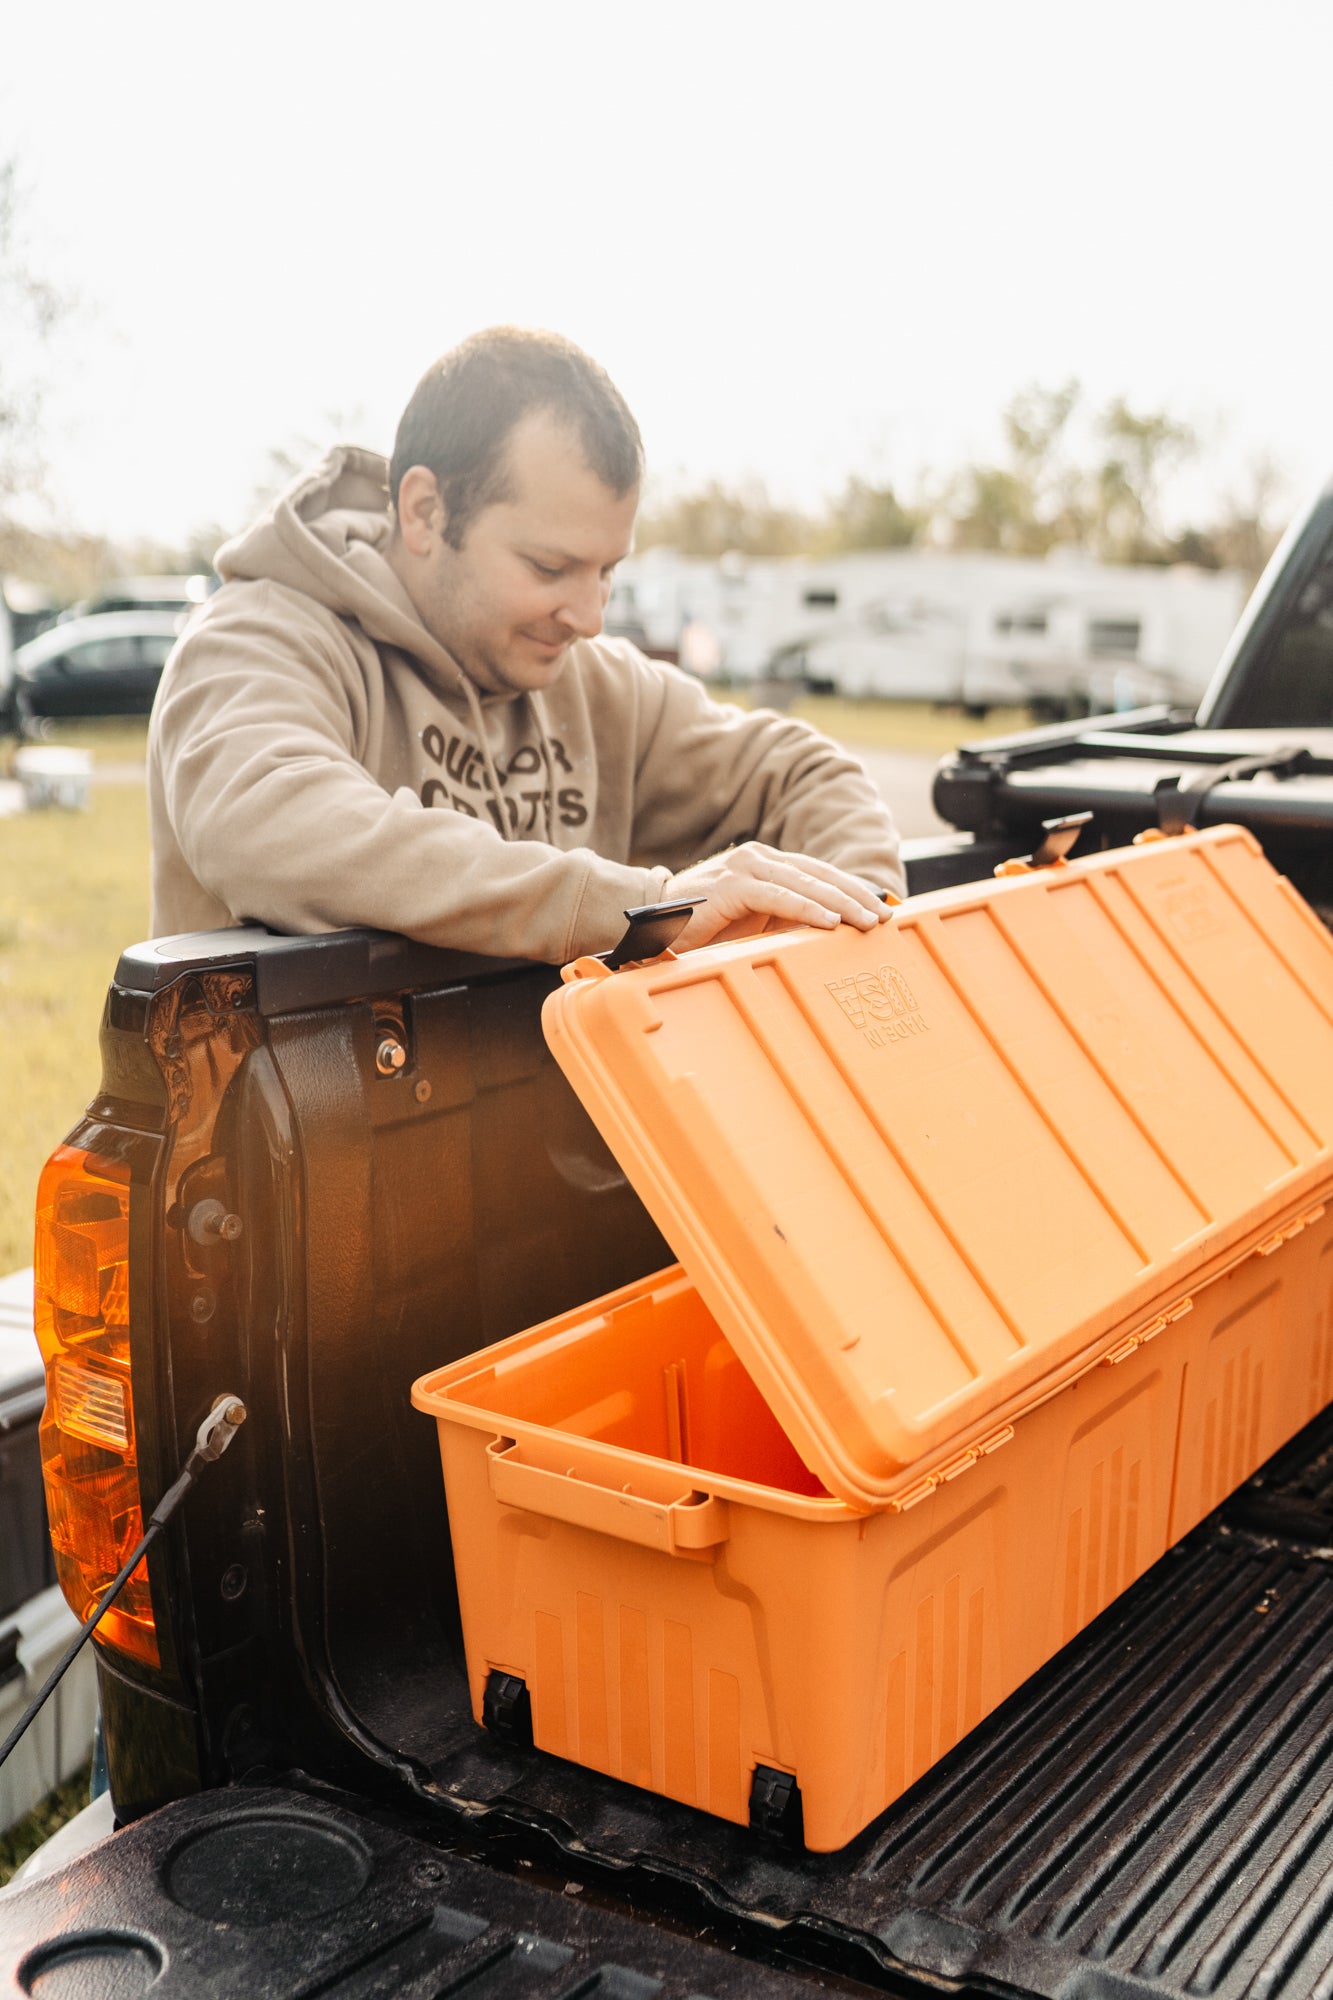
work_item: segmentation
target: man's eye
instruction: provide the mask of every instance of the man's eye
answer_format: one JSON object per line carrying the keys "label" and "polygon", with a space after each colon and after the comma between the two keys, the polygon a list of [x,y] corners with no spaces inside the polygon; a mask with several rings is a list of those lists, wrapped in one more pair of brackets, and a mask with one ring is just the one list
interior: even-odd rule
{"label": "man's eye", "polygon": [[562,567],[547,565],[530,558],[531,565],[535,572],[544,579],[553,580],[558,578],[564,573]]}

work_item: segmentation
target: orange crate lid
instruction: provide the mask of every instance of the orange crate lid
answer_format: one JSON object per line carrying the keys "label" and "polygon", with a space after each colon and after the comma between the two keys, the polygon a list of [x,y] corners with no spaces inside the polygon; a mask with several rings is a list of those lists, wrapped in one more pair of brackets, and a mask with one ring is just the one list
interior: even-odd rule
{"label": "orange crate lid", "polygon": [[543,1026],[554,1054],[807,1464],[835,1495],[859,1507],[884,1504],[934,1462],[979,1443],[1308,1206],[1333,1177],[1333,939],[1243,829],[1225,827],[909,900],[877,932],[792,930],[612,972],[581,960],[546,1004]]}

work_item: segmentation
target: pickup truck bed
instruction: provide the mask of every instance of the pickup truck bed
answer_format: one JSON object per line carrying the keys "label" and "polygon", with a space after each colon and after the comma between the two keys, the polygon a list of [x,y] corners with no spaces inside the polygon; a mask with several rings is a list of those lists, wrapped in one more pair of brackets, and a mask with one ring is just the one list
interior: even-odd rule
{"label": "pickup truck bed", "polygon": [[[460,1676],[436,1698],[457,1725],[457,1744],[432,1773],[449,1809],[426,1817],[332,1791],[294,1773],[181,1801],[116,1835],[110,1848],[0,1901],[0,1992],[33,1952],[110,1925],[180,1970],[153,1992],[342,1995],[795,1993],[779,1967],[833,1981],[835,1990],[946,1990],[1185,2000],[1290,2000],[1326,1992],[1333,1941],[1333,1827],[1324,1808],[1333,1778],[1333,1414],[1325,1414],[842,1854],[818,1857],[762,1848],[751,1835],[545,1757],[506,1751],[473,1729]],[[110,1984],[51,1991],[120,1993]]]}

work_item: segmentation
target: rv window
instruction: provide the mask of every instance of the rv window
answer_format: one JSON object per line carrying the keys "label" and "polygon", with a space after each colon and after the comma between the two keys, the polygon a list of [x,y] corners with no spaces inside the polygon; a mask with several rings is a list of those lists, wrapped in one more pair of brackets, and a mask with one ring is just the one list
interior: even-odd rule
{"label": "rv window", "polygon": [[1029,634],[1044,635],[1048,629],[1047,615],[1042,612],[1002,612],[995,618],[995,630],[999,635]]}
{"label": "rv window", "polygon": [[1104,655],[1134,657],[1138,654],[1141,638],[1141,621],[1134,619],[1092,619],[1089,624],[1089,652],[1096,656]]}
{"label": "rv window", "polygon": [[837,590],[825,588],[812,588],[805,592],[803,598],[804,605],[809,608],[837,608],[839,600]]}

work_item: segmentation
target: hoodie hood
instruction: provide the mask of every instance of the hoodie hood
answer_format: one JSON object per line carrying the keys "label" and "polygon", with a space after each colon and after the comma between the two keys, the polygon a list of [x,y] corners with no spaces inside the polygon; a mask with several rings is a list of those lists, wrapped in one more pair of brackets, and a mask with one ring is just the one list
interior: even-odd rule
{"label": "hoodie hood", "polygon": [[215,565],[223,581],[269,581],[296,590],[341,617],[352,618],[375,644],[395,648],[414,658],[444,691],[463,698],[475,733],[504,838],[512,837],[501,797],[501,785],[482,713],[483,703],[524,701],[530,710],[551,798],[552,758],[541,707],[531,696],[482,695],[452,656],[425,627],[385,554],[392,532],[387,461],[377,453],[346,445],[334,447],[316,467],[293,482],[252,527],[220,548]]}
{"label": "hoodie hood", "polygon": [[406,651],[449,691],[477,694],[451,654],[426,630],[386,555],[392,532],[387,459],[369,450],[340,444],[282,492],[252,526],[220,548],[214,564],[223,581],[271,581],[296,590],[340,616],[352,618],[375,643]]}

